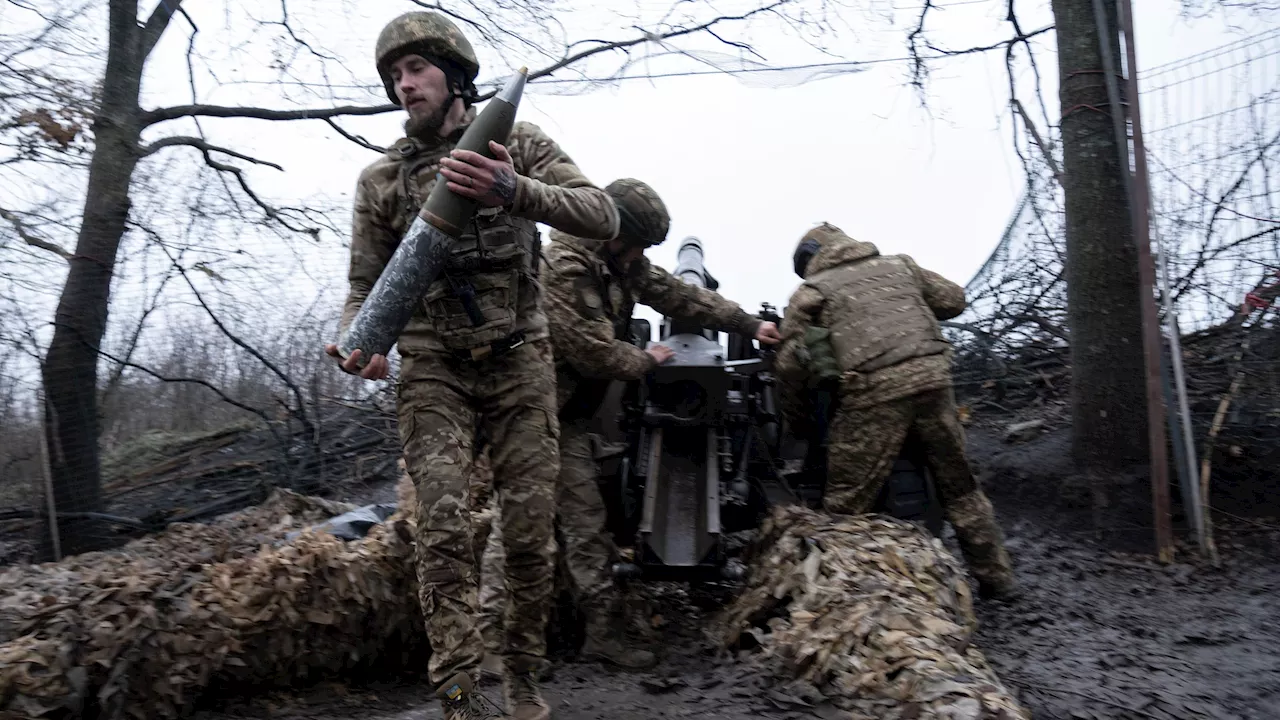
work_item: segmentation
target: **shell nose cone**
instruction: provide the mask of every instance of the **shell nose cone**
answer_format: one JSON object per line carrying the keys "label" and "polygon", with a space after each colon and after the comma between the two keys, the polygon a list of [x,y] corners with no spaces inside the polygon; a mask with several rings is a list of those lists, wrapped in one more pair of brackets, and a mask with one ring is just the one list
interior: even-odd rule
{"label": "shell nose cone", "polygon": [[527,68],[523,67],[511,77],[495,97],[514,106],[518,106],[521,99],[524,87],[527,81]]}

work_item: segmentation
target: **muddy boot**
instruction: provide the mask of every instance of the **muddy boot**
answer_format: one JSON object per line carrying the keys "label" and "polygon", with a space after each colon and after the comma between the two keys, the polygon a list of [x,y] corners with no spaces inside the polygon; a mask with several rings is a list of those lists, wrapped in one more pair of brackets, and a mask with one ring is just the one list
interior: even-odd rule
{"label": "muddy boot", "polygon": [[522,659],[508,659],[504,662],[505,672],[503,680],[504,696],[508,717],[518,720],[550,720],[551,715],[549,706],[541,694],[539,683],[539,663]]}
{"label": "muddy boot", "polygon": [[507,718],[499,708],[477,691],[468,675],[460,672],[456,674],[437,689],[437,695],[441,700],[444,720],[483,720]]}
{"label": "muddy boot", "polygon": [[652,652],[628,646],[625,641],[625,632],[619,627],[622,623],[616,622],[612,614],[602,610],[589,611],[586,627],[586,636],[581,653],[585,659],[605,662],[628,670],[641,670],[650,668],[656,665],[657,659]]}
{"label": "muddy boot", "polygon": [[1004,546],[1003,532],[994,518],[994,512],[989,500],[980,489],[976,489],[946,506],[946,514],[954,529],[968,567],[978,581],[980,598],[1010,600],[1018,594],[1009,556]]}

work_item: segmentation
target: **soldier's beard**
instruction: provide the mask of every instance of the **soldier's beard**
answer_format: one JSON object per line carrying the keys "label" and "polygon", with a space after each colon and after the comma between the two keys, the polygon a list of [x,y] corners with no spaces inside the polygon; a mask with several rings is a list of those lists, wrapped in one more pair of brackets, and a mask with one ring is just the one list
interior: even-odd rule
{"label": "soldier's beard", "polygon": [[411,114],[405,122],[405,136],[429,142],[438,141],[440,137],[439,133],[444,124],[451,103],[444,103],[424,115],[415,116]]}

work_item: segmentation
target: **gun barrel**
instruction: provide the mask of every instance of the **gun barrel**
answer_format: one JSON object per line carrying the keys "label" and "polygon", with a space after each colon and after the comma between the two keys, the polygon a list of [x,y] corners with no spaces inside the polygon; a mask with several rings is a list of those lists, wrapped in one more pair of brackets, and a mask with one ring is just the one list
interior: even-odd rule
{"label": "gun barrel", "polygon": [[[710,290],[716,290],[719,284],[707,270],[704,263],[704,250],[701,241],[695,237],[687,237],[682,242],[677,253],[678,263],[673,276],[688,284]],[[688,319],[666,318],[663,324],[663,333],[660,337],[664,339],[670,335],[687,334],[698,334],[715,341],[715,334],[700,327],[695,321]]]}
{"label": "gun barrel", "polygon": [[678,251],[677,259],[678,263],[674,275],[684,282],[705,288],[709,285],[704,263],[705,254],[701,243],[696,237],[688,237],[682,243]]}

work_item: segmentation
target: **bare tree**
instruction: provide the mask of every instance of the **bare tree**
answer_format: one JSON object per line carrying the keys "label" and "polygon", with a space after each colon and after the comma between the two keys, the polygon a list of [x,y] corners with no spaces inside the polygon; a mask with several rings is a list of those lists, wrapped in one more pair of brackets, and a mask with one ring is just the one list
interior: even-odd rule
{"label": "bare tree", "polygon": [[[47,401],[43,416],[57,508],[83,519],[62,528],[63,552],[76,553],[103,546],[108,537],[92,518],[102,507],[98,438],[101,434],[98,367],[109,316],[113,277],[125,239],[138,230],[136,176],[140,161],[177,147],[191,150],[216,176],[224,198],[243,218],[256,214],[262,227],[316,238],[326,222],[305,208],[279,207],[252,187],[250,168],[279,166],[208,139],[200,122],[209,118],[322,121],[366,149],[377,147],[338,125],[338,118],[375,115],[397,109],[393,105],[366,105],[372,89],[359,83],[352,102],[300,108],[300,99],[340,100],[339,83],[330,73],[342,69],[341,61],[291,19],[289,3],[239,8],[257,25],[253,32],[270,34],[275,82],[296,105],[284,108],[215,105],[201,100],[196,91],[197,76],[218,74],[195,69],[200,29],[182,0],[162,0],[142,19],[138,0],[109,0],[104,9],[88,4],[47,17],[29,33],[0,45],[0,85],[25,98],[26,111],[0,126],[13,153],[0,163],[87,165],[84,205],[76,220],[74,247],[64,247],[42,235],[30,215],[8,210],[3,217],[25,244],[67,263],[66,281],[58,300],[51,340],[40,364]],[[531,80],[571,70],[611,55],[623,58],[613,70],[581,76],[598,81],[619,73],[652,43],[704,35],[747,55],[751,46],[726,34],[756,20],[820,29],[829,1],[773,0],[734,14],[718,14],[710,3],[679,1],[656,27],[638,28],[630,38],[568,42],[549,1],[521,0],[492,7],[478,2],[434,3],[415,0],[416,4],[450,14],[478,38],[498,48],[546,58],[547,65],[531,73]],[[186,56],[192,99],[185,105],[143,108],[141,90],[149,59],[164,36],[179,22],[191,29]],[[90,68],[100,80],[90,86],[50,75],[34,59],[52,53],[75,55],[79,68]],[[301,386],[246,342],[239,346],[274,371],[295,396],[294,408],[305,414]],[[105,9],[106,63],[96,66],[92,27]],[[242,52],[250,41],[225,36],[216,42],[229,53]],[[187,285],[216,325],[219,320],[189,281]],[[156,131],[175,120],[186,129],[165,134]],[[218,325],[227,338],[238,338],[228,326]],[[174,268],[185,278],[185,268],[175,261]]]}
{"label": "bare tree", "polygon": [[1068,320],[1071,329],[1073,454],[1080,470],[1102,474],[1114,473],[1146,459],[1145,377],[1139,297],[1153,289],[1140,287],[1137,252],[1125,183],[1128,167],[1129,147],[1119,147],[1113,124],[1114,114],[1125,112],[1109,103],[1106,74],[1121,69],[1118,13],[1115,0],[1102,1],[1109,32],[1102,36],[1095,15],[1094,0],[1053,0],[1057,28],[1061,109],[1060,131],[1063,149]]}

